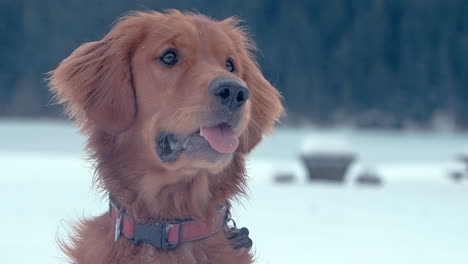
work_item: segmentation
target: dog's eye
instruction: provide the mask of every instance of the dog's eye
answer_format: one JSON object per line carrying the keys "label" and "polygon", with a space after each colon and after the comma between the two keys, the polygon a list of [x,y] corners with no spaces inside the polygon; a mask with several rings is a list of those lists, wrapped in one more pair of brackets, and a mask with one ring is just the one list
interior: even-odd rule
{"label": "dog's eye", "polygon": [[230,59],[229,59],[226,61],[226,65],[225,66],[227,71],[232,72],[236,71],[235,70],[234,64],[232,60]]}
{"label": "dog's eye", "polygon": [[171,66],[177,63],[178,59],[178,57],[177,50],[173,49],[169,49],[171,50],[168,50],[159,58],[161,62],[167,66]]}

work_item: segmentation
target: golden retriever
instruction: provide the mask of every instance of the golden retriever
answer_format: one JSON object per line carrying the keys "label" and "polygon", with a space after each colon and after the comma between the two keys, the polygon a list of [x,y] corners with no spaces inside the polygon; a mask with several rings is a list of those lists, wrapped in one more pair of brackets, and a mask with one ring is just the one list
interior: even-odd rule
{"label": "golden retriever", "polygon": [[78,48],[50,74],[50,87],[58,102],[65,104],[68,116],[75,119],[83,134],[87,136],[87,151],[95,163],[95,181],[110,198],[110,211],[98,217],[83,220],[75,225],[69,243],[61,243],[61,247],[73,263],[252,263],[251,243],[246,232],[229,226],[229,201],[245,193],[245,157],[271,128],[283,111],[279,93],[262,75],[252,56],[253,45],[235,18],[217,21],[202,15],[171,10],[163,14],[153,11],[132,13],[118,20],[109,33],[101,40],[84,44]]}

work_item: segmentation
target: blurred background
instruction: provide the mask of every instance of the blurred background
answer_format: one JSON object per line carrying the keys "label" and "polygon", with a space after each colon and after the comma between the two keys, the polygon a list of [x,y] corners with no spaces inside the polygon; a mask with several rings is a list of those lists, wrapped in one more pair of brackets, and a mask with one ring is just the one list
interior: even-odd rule
{"label": "blurred background", "polygon": [[257,57],[266,78],[282,92],[287,114],[273,136],[267,138],[249,157],[250,199],[243,201],[236,213],[239,222],[251,230],[258,263],[468,263],[468,176],[465,169],[468,159],[468,3],[464,0],[321,0],[298,1],[260,0],[218,1],[158,0],[66,1],[58,0],[0,0],[0,160],[1,198],[6,204],[0,215],[8,228],[0,247],[8,263],[63,263],[64,259],[55,244],[55,238],[66,233],[68,221],[84,216],[98,215],[107,209],[106,201],[91,189],[92,168],[83,149],[85,140],[64,116],[61,107],[53,104],[45,80],[45,73],[52,70],[82,43],[100,39],[109,31],[114,20],[128,11],[173,8],[198,12],[219,20],[235,15],[244,20],[260,50]]}

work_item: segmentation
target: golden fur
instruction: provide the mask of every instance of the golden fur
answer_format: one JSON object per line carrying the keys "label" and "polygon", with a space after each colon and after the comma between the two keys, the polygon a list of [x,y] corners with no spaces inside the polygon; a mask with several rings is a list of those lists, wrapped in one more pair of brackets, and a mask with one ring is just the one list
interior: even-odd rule
{"label": "golden fur", "polygon": [[[76,119],[79,127],[88,138],[87,149],[96,166],[95,180],[105,193],[110,193],[129,213],[140,221],[193,217],[197,219],[207,219],[217,212],[214,205],[227,202],[244,193],[245,176],[244,157],[261,139],[263,134],[268,133],[283,110],[278,92],[261,74],[250,52],[254,47],[233,17],[219,22],[198,14],[184,13],[173,10],[167,13],[149,12],[134,12],[118,20],[110,32],[101,40],[84,44],[78,48],[51,73],[50,86],[59,103],[65,104],[69,116]],[[134,245],[122,236],[116,243],[113,239],[114,229],[105,212],[99,217],[83,220],[76,225],[69,244],[62,243],[61,247],[74,263],[252,263],[252,255],[247,251],[240,254],[233,249],[223,232],[196,242],[185,243],[172,250],[159,250],[147,245]],[[250,91],[250,97],[241,114],[241,122],[233,129],[240,140],[240,145],[232,155],[209,162],[196,156],[181,155],[177,161],[172,163],[162,162],[155,153],[155,135],[161,131],[170,129],[181,134],[187,134],[208,120],[213,109],[206,92],[209,81],[220,76],[236,78],[246,83]],[[184,56],[179,66],[170,68],[164,67],[154,59],[168,47],[177,47]],[[231,56],[236,63],[236,71],[232,73],[225,70],[223,62],[226,56]]]}

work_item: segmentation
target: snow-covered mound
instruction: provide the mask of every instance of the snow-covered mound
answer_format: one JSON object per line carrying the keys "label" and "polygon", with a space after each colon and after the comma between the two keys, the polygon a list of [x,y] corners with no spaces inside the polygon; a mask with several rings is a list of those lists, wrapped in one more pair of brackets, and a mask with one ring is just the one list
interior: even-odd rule
{"label": "snow-covered mound", "polygon": [[314,153],[321,154],[335,155],[350,154],[354,153],[354,152],[350,143],[345,137],[341,136],[331,135],[333,136],[324,136],[317,133],[312,134],[314,135],[308,135],[301,141],[301,145],[299,151],[300,155],[305,155]]}

